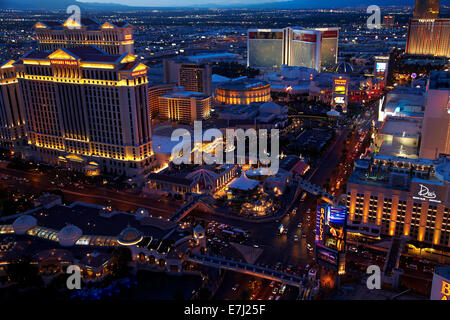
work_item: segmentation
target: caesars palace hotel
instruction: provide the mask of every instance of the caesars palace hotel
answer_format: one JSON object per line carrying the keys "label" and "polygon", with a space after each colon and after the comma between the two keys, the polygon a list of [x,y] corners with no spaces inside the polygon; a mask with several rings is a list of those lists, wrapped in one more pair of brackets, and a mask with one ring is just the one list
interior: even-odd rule
{"label": "caesars palace hotel", "polygon": [[[133,46],[120,47],[115,54],[109,54],[95,45],[72,44],[66,49],[63,41],[54,42],[52,49],[30,51],[17,61],[11,60],[0,67],[0,112],[0,121],[5,130],[0,131],[0,141],[2,145],[12,148],[26,135],[28,147],[20,150],[27,158],[84,171],[88,174],[98,174],[102,169],[108,172],[130,176],[136,175],[151,167],[153,156],[150,118],[147,95],[147,66],[139,62],[132,53]],[[92,32],[110,36],[114,39],[112,30],[118,29],[117,33],[130,32],[131,28],[127,23],[120,28],[110,22],[101,26],[99,31],[90,25],[82,27],[77,37],[90,36]],[[64,40],[65,27],[50,28],[48,24],[41,22],[35,27],[45,31],[46,40],[50,41],[52,36]],[[116,42],[101,40],[103,47],[114,46]],[[97,37],[92,36],[90,43]],[[42,33],[38,40],[42,39]]]}
{"label": "caesars palace hotel", "polygon": [[381,155],[377,155],[370,159],[360,159],[356,161],[354,170],[347,184],[348,231],[353,233],[376,237],[381,235],[398,236],[409,236],[413,240],[444,247],[450,247],[450,155],[441,154],[437,160],[399,158]]}

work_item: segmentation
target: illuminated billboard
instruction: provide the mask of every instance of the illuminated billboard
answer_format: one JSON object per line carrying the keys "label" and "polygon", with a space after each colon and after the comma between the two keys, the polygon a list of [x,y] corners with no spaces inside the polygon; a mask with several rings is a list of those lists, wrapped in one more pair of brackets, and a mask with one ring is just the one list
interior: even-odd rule
{"label": "illuminated billboard", "polygon": [[387,73],[389,57],[377,56],[375,58],[374,75],[379,79],[385,80],[384,79]]}
{"label": "illuminated billboard", "polygon": [[332,106],[336,106],[338,105],[342,107],[345,113],[346,109],[348,98],[348,88],[349,78],[342,76],[340,76],[333,79],[332,103]]}
{"label": "illuminated billboard", "polygon": [[335,86],[335,88],[334,92],[340,94],[344,94],[346,93],[346,89],[345,86]]}
{"label": "illuminated billboard", "polygon": [[443,267],[436,267],[433,276],[431,293],[430,300],[450,300],[450,267],[448,266]]}
{"label": "illuminated billboard", "polygon": [[383,73],[383,75],[386,70],[387,63],[385,62],[377,62],[376,65],[376,72],[379,73]]}
{"label": "illuminated billboard", "polygon": [[344,261],[346,234],[346,228],[347,208],[343,206],[338,206],[327,204],[317,206],[316,231],[316,236],[315,240],[316,246],[316,255],[318,263],[337,271],[341,269],[340,265],[345,265]]}

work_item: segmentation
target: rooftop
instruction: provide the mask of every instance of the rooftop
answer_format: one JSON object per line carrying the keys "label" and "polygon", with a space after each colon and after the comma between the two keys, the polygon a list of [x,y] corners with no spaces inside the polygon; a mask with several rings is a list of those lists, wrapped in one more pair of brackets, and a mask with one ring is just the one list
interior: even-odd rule
{"label": "rooftop", "polygon": [[266,86],[270,86],[270,83],[264,80],[257,79],[251,78],[240,78],[236,80],[232,80],[218,84],[217,87],[220,88],[230,90],[242,90],[255,89],[260,88]]}
{"label": "rooftop", "polygon": [[379,132],[385,135],[391,135],[397,137],[415,138],[419,138],[421,131],[422,127],[422,123],[421,119],[411,118],[398,117],[388,116],[385,120]]}
{"label": "rooftop", "polygon": [[434,89],[441,90],[439,89],[446,90],[450,90],[450,72],[448,71],[432,71],[430,75],[429,84],[429,89]]}
{"label": "rooftop", "polygon": [[183,91],[179,92],[175,92],[166,94],[161,96],[161,97],[172,98],[188,98],[205,99],[210,97],[204,94],[200,92],[188,91]]}

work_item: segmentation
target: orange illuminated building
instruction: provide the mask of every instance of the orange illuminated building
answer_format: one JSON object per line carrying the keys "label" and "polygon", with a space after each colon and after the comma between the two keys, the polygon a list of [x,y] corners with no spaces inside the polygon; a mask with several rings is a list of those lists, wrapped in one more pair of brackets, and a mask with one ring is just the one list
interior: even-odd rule
{"label": "orange illuminated building", "polygon": [[81,170],[97,167],[112,173],[132,176],[141,173],[151,166],[153,152],[152,148],[151,131],[147,89],[147,66],[137,61],[134,55],[126,53],[119,55],[109,55],[93,46],[86,46],[67,49],[58,49],[51,53],[40,51],[31,51],[14,64],[22,98],[28,134],[28,143],[31,148],[29,155],[31,159]]}
{"label": "orange illuminated building", "polygon": [[271,100],[270,91],[270,84],[266,81],[257,79],[245,78],[243,79],[233,80],[216,85],[216,97],[217,102],[228,105],[239,104],[248,105],[254,102],[266,102]]}
{"label": "orange illuminated building", "polygon": [[39,47],[42,50],[55,50],[59,48],[67,48],[90,45],[95,45],[107,53],[112,54],[134,53],[133,26],[126,22],[106,22],[102,24],[93,19],[82,19],[78,22],[73,19],[69,19],[63,23],[55,22],[47,22],[41,21],[36,23],[34,26]]}
{"label": "orange illuminated building", "polygon": [[14,60],[9,60],[0,65],[0,146],[6,149],[12,150],[18,147],[26,145],[26,137],[24,113],[22,105],[22,101],[19,92],[19,87],[15,71]]}
{"label": "orange illuminated building", "polygon": [[378,237],[382,235],[393,236],[408,236],[413,240],[441,247],[450,247],[450,177],[448,173],[450,166],[450,155],[442,155],[438,160],[418,159],[410,159],[380,155],[376,155],[371,159],[361,159],[356,161],[354,170],[348,181],[347,186],[348,232],[367,236]]}

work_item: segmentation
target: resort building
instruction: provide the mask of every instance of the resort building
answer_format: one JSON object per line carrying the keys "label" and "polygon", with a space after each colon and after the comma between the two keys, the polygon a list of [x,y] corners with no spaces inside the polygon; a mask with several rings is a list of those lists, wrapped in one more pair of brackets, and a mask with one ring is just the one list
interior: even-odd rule
{"label": "resort building", "polygon": [[14,63],[14,60],[10,60],[0,64],[0,147],[16,151],[21,149],[19,148],[26,145],[25,117],[20,94],[18,81],[16,75]]}
{"label": "resort building", "polygon": [[31,51],[14,64],[23,102],[30,149],[28,156],[33,159],[82,171],[86,170],[95,172],[95,166],[107,172],[132,176],[143,172],[151,167],[152,153],[151,130],[147,88],[147,66],[137,61],[134,55],[126,53],[119,55],[107,55],[94,46],[59,49],[53,52]]}
{"label": "resort building", "polygon": [[254,102],[266,102],[271,100],[270,91],[270,83],[263,80],[247,78],[239,78],[231,81],[221,83],[216,86],[216,93],[215,98],[218,103],[229,105],[237,104],[248,105]]}
{"label": "resort building", "polygon": [[188,124],[209,118],[211,110],[211,106],[212,96],[206,96],[202,93],[189,91],[183,91],[181,92],[174,92],[162,95],[158,97],[159,113],[159,118],[166,120],[170,120]]}
{"label": "resort building", "polygon": [[450,157],[442,154],[437,160],[417,159],[409,159],[401,157],[393,157],[381,155],[376,155],[369,159],[360,159],[355,162],[355,168],[347,184],[348,232],[374,237],[387,236],[409,236],[410,240],[444,248],[450,247]]}
{"label": "resort building", "polygon": [[93,19],[80,18],[80,22],[70,18],[63,23],[43,21],[37,22],[34,26],[39,47],[40,50],[48,50],[53,51],[62,48],[71,48],[81,46],[94,45],[109,54],[121,55],[125,53],[134,54],[133,26],[126,22],[105,22],[102,24]]}

